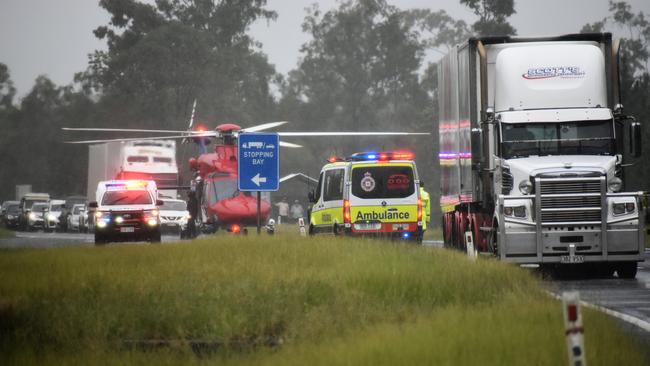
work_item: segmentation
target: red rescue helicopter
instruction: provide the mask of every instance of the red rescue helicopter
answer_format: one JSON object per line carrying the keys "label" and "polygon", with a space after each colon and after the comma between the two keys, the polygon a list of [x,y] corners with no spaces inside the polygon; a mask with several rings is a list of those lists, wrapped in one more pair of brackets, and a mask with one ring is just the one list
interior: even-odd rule
{"label": "red rescue helicopter", "polygon": [[[196,218],[203,232],[213,232],[221,228],[237,233],[247,226],[254,226],[257,222],[257,197],[249,192],[238,191],[237,139],[240,133],[256,132],[274,128],[289,122],[284,121],[267,123],[243,129],[237,124],[220,124],[212,132],[200,127],[193,131],[194,111],[187,131],[169,130],[122,129],[112,128],[62,128],[69,131],[144,133],[166,134],[165,136],[76,141],[68,141],[68,143],[93,144],[118,141],[162,140],[179,139],[185,141],[193,140],[199,147],[199,155],[189,159],[189,167],[196,174],[191,186],[195,187],[201,208],[200,217]],[[429,135],[429,133],[385,132],[277,132],[280,137],[366,136],[384,136]],[[270,196],[263,193],[260,208],[262,219],[266,222],[271,211]],[[281,141],[279,146],[300,149],[301,145]],[[207,150],[212,138],[218,140],[211,152]]]}

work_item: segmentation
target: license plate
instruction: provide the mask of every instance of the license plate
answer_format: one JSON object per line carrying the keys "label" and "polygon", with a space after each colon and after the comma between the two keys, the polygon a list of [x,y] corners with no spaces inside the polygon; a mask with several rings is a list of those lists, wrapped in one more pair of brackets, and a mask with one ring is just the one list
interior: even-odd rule
{"label": "license plate", "polygon": [[393,227],[393,231],[401,231],[408,230],[409,226],[408,224],[393,224],[392,229]]}
{"label": "license plate", "polygon": [[566,263],[570,264],[575,263],[583,263],[584,261],[584,256],[580,255],[577,255],[573,256],[561,256],[561,263]]}
{"label": "license plate", "polygon": [[377,230],[381,229],[381,223],[355,223],[354,226],[356,230]]}
{"label": "license plate", "polygon": [[134,227],[121,227],[120,230],[120,232],[125,233],[132,233],[136,230],[135,229]]}

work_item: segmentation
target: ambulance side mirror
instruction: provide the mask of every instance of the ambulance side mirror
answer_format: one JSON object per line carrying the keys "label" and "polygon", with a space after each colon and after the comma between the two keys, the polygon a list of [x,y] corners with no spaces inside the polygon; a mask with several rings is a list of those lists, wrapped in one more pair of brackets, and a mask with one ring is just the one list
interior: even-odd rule
{"label": "ambulance side mirror", "polygon": [[308,201],[311,203],[315,203],[315,196],[314,191],[309,191],[308,194]]}
{"label": "ambulance side mirror", "polygon": [[98,203],[95,201],[91,202],[88,205],[89,208],[98,208]]}

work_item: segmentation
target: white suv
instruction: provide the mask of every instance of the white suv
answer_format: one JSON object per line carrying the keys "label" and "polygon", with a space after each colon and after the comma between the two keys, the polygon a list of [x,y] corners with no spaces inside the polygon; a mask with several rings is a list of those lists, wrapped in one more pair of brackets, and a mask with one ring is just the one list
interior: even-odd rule
{"label": "white suv", "polygon": [[113,180],[99,182],[96,195],[98,201],[89,203],[89,208],[95,208],[95,244],[102,244],[114,241],[131,241],[144,240],[154,242],[161,242],[160,221],[158,206],[162,205],[162,201],[157,200],[157,189],[155,181],[139,180]]}

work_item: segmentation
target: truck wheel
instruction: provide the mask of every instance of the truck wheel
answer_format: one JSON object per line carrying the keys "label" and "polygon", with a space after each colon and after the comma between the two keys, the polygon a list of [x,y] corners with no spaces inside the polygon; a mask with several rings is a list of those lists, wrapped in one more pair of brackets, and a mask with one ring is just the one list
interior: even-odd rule
{"label": "truck wheel", "polygon": [[615,268],[619,278],[628,279],[633,279],[636,277],[637,271],[637,263],[635,262],[623,262],[618,264],[619,265]]}
{"label": "truck wheel", "polygon": [[313,236],[315,235],[314,228],[313,224],[310,224],[309,227],[308,232],[309,236]]}

